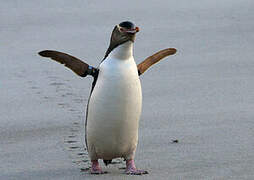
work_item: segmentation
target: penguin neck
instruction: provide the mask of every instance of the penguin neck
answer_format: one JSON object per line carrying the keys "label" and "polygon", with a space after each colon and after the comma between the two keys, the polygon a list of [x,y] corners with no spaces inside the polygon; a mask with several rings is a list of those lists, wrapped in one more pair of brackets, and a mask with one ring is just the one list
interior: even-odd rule
{"label": "penguin neck", "polygon": [[132,41],[128,41],[120,45],[115,48],[114,49],[109,55],[110,58],[123,59],[128,59],[128,58],[133,56],[133,43]]}

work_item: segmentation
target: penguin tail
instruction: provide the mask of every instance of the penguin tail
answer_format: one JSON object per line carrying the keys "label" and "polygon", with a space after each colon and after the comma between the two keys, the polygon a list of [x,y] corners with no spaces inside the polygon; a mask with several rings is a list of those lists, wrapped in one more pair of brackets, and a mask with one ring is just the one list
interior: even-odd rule
{"label": "penguin tail", "polygon": [[103,160],[104,163],[107,167],[107,165],[112,163],[112,160]]}

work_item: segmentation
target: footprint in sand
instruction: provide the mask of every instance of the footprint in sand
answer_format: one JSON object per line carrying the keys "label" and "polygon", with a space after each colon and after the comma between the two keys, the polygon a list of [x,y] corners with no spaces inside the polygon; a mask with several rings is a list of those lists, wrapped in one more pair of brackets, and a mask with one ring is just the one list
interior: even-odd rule
{"label": "footprint in sand", "polygon": [[61,86],[66,84],[59,82],[54,82],[49,84],[51,86]]}
{"label": "footprint in sand", "polygon": [[82,123],[76,122],[75,121],[72,125],[72,126],[69,131],[70,131],[68,136],[65,137],[65,141],[64,141],[66,149],[69,154],[72,161],[74,163],[84,172],[84,171],[88,171],[90,168],[90,162],[87,151],[83,144],[82,139],[82,133],[81,128],[82,130]]}
{"label": "footprint in sand", "polygon": [[[68,136],[66,136],[65,141],[64,141],[67,152],[68,152],[73,163],[75,164],[80,168],[81,172],[88,173],[90,173],[89,172],[91,165],[87,150],[84,146],[83,141],[82,143],[83,139],[84,139],[82,129],[83,131],[83,123],[78,122],[74,122],[73,124],[72,122],[72,126],[69,131],[70,131]],[[115,159],[114,159],[111,164],[116,165],[117,165],[119,169],[125,169],[125,162],[123,159],[119,158]],[[82,119],[81,116],[80,119]]]}

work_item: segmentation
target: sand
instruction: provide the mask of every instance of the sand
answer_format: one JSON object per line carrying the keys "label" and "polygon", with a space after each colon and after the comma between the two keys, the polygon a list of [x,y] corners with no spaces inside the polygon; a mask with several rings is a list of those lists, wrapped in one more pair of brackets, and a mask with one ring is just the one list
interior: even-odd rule
{"label": "sand", "polygon": [[[172,180],[223,179],[254,179],[254,155],[253,151],[254,123],[254,71],[253,58],[254,37],[253,32],[254,2],[250,0],[234,1],[230,0],[162,1],[118,1],[110,0],[105,3],[101,1],[82,0],[72,1],[65,0],[25,1],[11,1],[1,1],[0,12],[0,50],[1,54],[0,79],[0,180],[53,179],[65,180],[76,179],[168,179]],[[84,132],[83,125],[86,105],[93,78],[81,78],[61,65],[37,55],[38,50],[53,49],[66,52],[82,59],[96,67],[103,57],[108,45],[111,32],[114,25],[125,20],[132,20],[140,29],[134,46],[134,54],[137,64],[153,53],[164,48],[173,47],[178,49],[177,55],[167,58],[147,71],[141,78],[143,93],[143,110],[140,124],[138,149],[136,155],[136,166],[149,171],[150,175],[128,176],[123,174],[124,162],[117,159],[114,165],[102,168],[110,173],[99,176],[90,175],[87,170],[80,172],[81,168],[85,169],[90,167],[87,154],[82,142]],[[179,143],[172,143],[176,138]]]}

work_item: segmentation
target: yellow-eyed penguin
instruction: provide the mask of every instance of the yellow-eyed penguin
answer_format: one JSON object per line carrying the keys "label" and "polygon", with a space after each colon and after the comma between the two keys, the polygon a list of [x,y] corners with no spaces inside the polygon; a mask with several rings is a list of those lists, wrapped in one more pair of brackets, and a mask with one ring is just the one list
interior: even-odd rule
{"label": "yellow-eyed penguin", "polygon": [[138,141],[138,128],[142,105],[142,95],[139,77],[142,74],[151,66],[165,57],[176,53],[176,49],[170,48],[162,50],[149,57],[137,66],[133,57],[133,45],[135,38],[135,34],[140,30],[133,23],[126,21],[115,26],[112,33],[109,47],[105,55],[103,60],[97,68],[95,68],[74,57],[64,53],[50,50],[41,51],[39,54],[44,57],[49,57],[63,64],[80,76],[84,77],[90,75],[94,77],[91,93],[88,101],[85,126],[85,143],[87,147],[88,153],[92,163],[91,174],[101,174],[105,173],[98,164],[98,159],[103,159],[106,166],[112,159],[121,157],[126,160],[126,168],[125,173],[136,175],[147,174],[148,172],[143,170],[139,170],[135,167],[134,160],[135,153]]}

